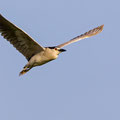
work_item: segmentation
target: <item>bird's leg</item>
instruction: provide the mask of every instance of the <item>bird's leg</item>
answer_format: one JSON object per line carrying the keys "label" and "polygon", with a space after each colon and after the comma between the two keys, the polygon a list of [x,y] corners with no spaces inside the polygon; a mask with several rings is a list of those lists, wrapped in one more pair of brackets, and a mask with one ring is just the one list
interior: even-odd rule
{"label": "bird's leg", "polygon": [[31,65],[31,67],[27,65],[25,65],[23,69],[20,73],[19,76],[23,75],[24,74],[29,71],[32,67]]}

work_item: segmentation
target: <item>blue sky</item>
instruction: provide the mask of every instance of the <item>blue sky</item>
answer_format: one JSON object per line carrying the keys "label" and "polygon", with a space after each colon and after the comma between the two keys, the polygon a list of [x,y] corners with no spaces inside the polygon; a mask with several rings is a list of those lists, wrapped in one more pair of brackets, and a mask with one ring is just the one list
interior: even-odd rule
{"label": "blue sky", "polygon": [[70,45],[65,47],[68,51],[59,55],[58,59],[45,65],[34,68],[24,76],[18,77],[19,73],[27,62],[25,58],[11,45],[4,39],[0,37],[0,82],[0,119],[3,120],[120,120],[120,53],[119,55],[120,48],[119,31],[120,19],[119,15],[120,13],[119,0],[110,1],[108,0],[47,0],[19,0],[21,1],[13,0],[2,0],[0,4],[0,10],[2,15],[25,31],[40,44],[44,46],[54,46],[69,40],[93,28],[103,24],[105,25],[103,32],[95,36]]}

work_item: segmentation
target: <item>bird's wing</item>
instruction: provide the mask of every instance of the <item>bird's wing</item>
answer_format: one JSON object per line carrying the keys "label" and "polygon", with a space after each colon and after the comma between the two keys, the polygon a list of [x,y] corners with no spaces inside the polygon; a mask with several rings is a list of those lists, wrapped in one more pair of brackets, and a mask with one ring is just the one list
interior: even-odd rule
{"label": "bird's wing", "polygon": [[17,27],[13,24],[7,20],[1,15],[0,16],[0,32],[2,36],[6,39],[21,53],[25,56],[28,61],[33,55],[34,55],[39,52],[44,50],[44,47],[41,46],[35,41],[24,32],[19,28]]}
{"label": "bird's wing", "polygon": [[74,42],[76,42],[83,39],[88,38],[95,35],[99,33],[103,30],[104,25],[100,25],[102,26],[99,26],[91,30],[90,30],[87,32],[83,34],[81,34],[81,35],[74,38],[69,41],[64,43],[57,46],[55,47],[61,48],[65,46]]}

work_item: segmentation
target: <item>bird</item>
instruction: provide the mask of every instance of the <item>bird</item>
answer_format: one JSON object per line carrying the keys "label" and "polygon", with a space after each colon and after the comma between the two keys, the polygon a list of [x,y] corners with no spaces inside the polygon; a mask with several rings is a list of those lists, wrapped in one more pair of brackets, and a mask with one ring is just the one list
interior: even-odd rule
{"label": "bird", "polygon": [[103,30],[104,24],[88,31],[83,34],[80,35],[64,43],[56,46],[48,47],[44,47],[39,44],[31,37],[25,32],[15,25],[9,21],[4,17],[0,14],[0,34],[8,41],[26,58],[28,62],[27,63],[23,68],[19,75],[20,76],[26,73],[31,69],[34,67],[43,65],[44,64],[49,62],[58,58],[59,54],[64,52],[66,51],[63,47],[72,43],[79,41],[83,39],[88,38],[95,35],[99,33]]}

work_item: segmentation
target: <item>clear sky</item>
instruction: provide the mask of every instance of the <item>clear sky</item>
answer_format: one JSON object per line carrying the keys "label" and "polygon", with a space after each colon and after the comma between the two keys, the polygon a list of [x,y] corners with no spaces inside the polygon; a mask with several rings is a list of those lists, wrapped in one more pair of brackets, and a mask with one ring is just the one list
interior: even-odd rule
{"label": "clear sky", "polygon": [[119,36],[120,32],[120,0],[47,0],[1,0],[0,5],[0,13],[9,20],[25,31],[40,44],[44,46],[54,46],[69,40],[93,28],[103,24],[105,25],[102,33],[82,41],[66,46],[67,52],[60,54],[58,59],[45,65],[34,68],[24,76],[19,77],[19,73],[27,62],[25,58],[8,42],[0,36],[0,120],[120,120],[120,40]]}

